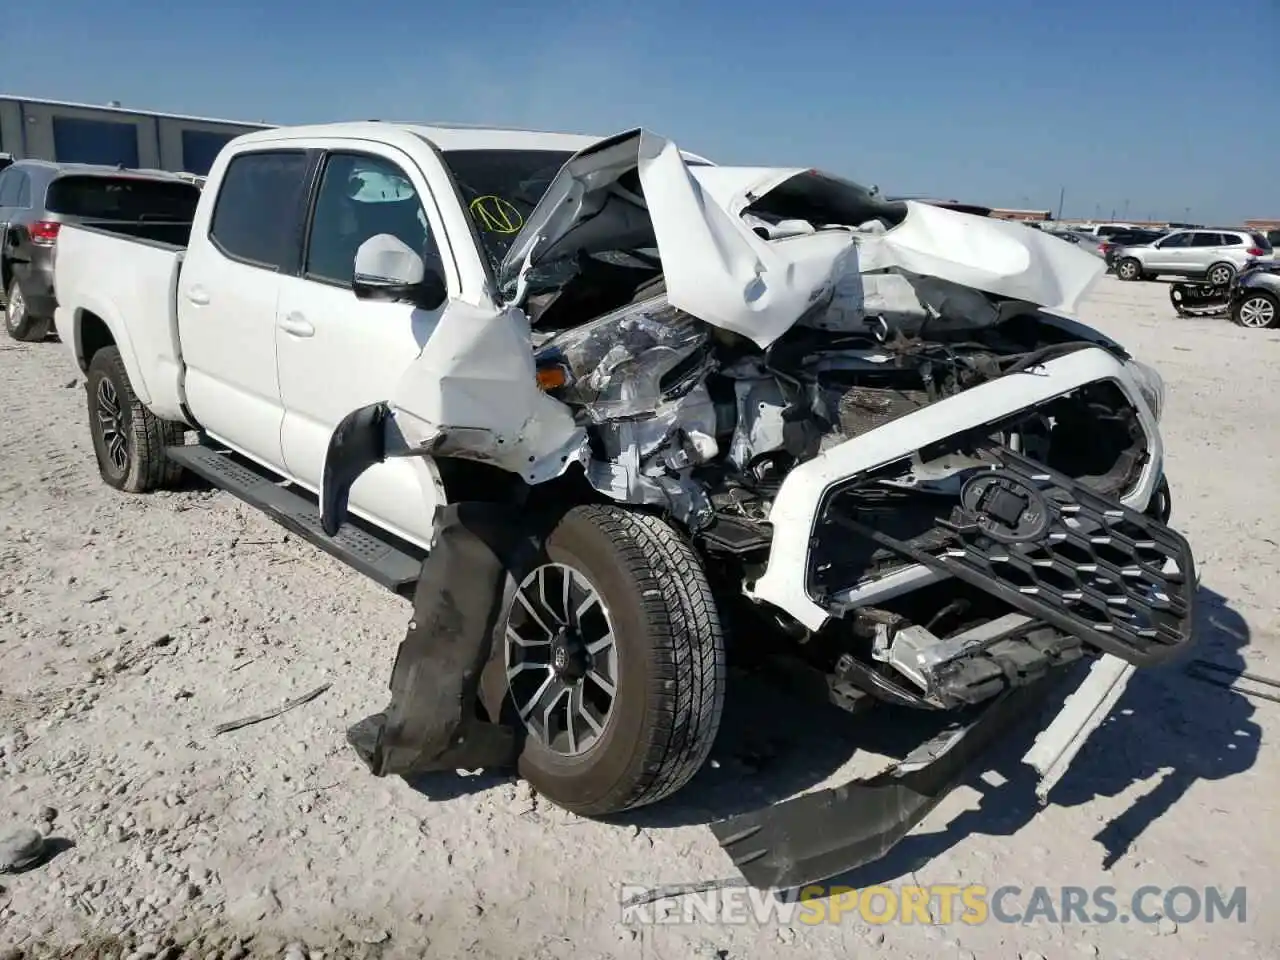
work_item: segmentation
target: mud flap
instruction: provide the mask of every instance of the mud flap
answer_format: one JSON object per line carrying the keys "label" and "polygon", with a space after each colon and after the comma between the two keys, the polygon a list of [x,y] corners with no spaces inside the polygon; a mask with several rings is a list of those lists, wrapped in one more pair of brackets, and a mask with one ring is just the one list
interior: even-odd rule
{"label": "mud flap", "polygon": [[830,878],[883,857],[933,810],[962,779],[993,741],[1012,732],[1017,722],[1036,707],[1063,676],[1057,673],[1029,686],[1011,689],[986,705],[968,724],[948,730],[915,750],[898,765],[876,776],[789,800],[780,804],[710,824],[712,832],[749,884],[760,889],[791,889]]}
{"label": "mud flap", "polygon": [[413,616],[397,654],[390,682],[391,697],[386,709],[350,727],[346,739],[376,776],[401,775],[434,771],[502,767],[515,763],[518,745],[513,728],[481,719],[476,706],[482,672],[490,657],[495,629],[511,591],[512,575],[531,560],[541,542],[540,527],[524,515],[520,505],[467,502],[440,508],[435,539],[415,591]]}

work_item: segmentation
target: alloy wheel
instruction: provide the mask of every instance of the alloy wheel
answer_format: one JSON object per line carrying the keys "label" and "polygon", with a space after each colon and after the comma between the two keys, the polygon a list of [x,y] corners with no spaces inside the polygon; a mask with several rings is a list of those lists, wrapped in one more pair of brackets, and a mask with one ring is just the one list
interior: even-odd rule
{"label": "alloy wheel", "polygon": [[20,286],[15,284],[6,307],[6,323],[10,331],[17,331],[24,321],[26,312],[25,299]]}
{"label": "alloy wheel", "polygon": [[105,377],[98,381],[96,392],[97,414],[104,447],[113,467],[121,474],[127,469],[128,459],[128,445],[124,417],[117,392],[111,381]]}
{"label": "alloy wheel", "polygon": [[518,586],[504,630],[505,664],[507,680],[517,712],[531,735],[553,752],[568,757],[579,756],[593,747],[604,735],[615,706],[619,680],[619,665],[613,627],[601,595],[583,573],[563,563],[547,563],[530,572]]}
{"label": "alloy wheel", "polygon": [[1239,308],[1239,321],[1242,326],[1255,329],[1262,329],[1270,327],[1276,321],[1276,307],[1270,299],[1263,297],[1253,297],[1243,301]]}

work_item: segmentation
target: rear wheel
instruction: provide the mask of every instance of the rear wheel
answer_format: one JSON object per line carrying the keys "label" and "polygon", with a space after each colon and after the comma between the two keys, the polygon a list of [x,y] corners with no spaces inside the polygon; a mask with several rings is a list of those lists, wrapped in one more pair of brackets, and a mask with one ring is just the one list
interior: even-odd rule
{"label": "rear wheel", "polygon": [[603,815],[656,802],[681,789],[703,764],[718,732],[726,683],[724,643],[718,611],[702,565],[691,545],[661,518],[612,506],[590,505],[571,509],[548,538],[543,555],[520,583],[510,608],[499,618],[493,665],[505,674],[508,719],[522,723],[527,733],[519,763],[520,774],[541,794],[562,807],[583,815]]}
{"label": "rear wheel", "polygon": [[1141,264],[1135,258],[1126,258],[1119,261],[1116,266],[1116,274],[1118,278],[1124,281],[1133,281],[1142,280],[1143,274]]}
{"label": "rear wheel", "polygon": [[102,348],[93,355],[88,368],[86,385],[91,436],[101,476],[108,485],[127,492],[145,492],[173,485],[181,477],[181,468],[166,456],[165,447],[183,443],[186,427],[182,424],[157,418],[137,399],[117,347]]}
{"label": "rear wheel", "polygon": [[5,318],[7,332],[12,339],[25,342],[37,342],[46,338],[49,331],[49,322],[45,319],[39,319],[32,317],[28,309],[26,299],[18,280],[13,278],[6,293]]}
{"label": "rear wheel", "polygon": [[1265,329],[1275,326],[1280,318],[1280,298],[1272,294],[1261,291],[1250,291],[1240,300],[1235,308],[1233,319],[1240,326],[1253,329]]}
{"label": "rear wheel", "polygon": [[1212,265],[1207,273],[1206,278],[1211,285],[1218,287],[1223,287],[1228,285],[1235,275],[1236,270],[1234,266],[1228,263],[1219,263]]}

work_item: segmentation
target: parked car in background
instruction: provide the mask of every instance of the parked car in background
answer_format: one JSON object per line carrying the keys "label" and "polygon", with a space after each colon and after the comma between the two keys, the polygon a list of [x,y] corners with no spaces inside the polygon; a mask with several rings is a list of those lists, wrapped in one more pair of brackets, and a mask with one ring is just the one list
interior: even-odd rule
{"label": "parked car in background", "polygon": [[1230,299],[1230,315],[1233,321],[1243,327],[1254,329],[1267,329],[1280,325],[1280,259],[1252,263],[1241,271],[1232,287]]}
{"label": "parked car in background", "polygon": [[1116,252],[1126,246],[1138,246],[1152,243],[1167,235],[1168,231],[1135,229],[1130,231],[1111,235],[1102,241],[1099,246],[1100,253],[1106,261],[1109,270],[1114,270],[1116,259]]}
{"label": "parked car in background", "polygon": [[1103,223],[1078,227],[1075,231],[1098,237],[1108,237],[1120,233],[1128,232],[1137,229],[1134,225],[1126,223]]}
{"label": "parked car in background", "polygon": [[1102,257],[1105,249],[1105,243],[1096,236],[1088,233],[1073,231],[1059,231],[1052,233],[1055,237],[1073,245],[1080,249],[1097,257]]}
{"label": "parked car in background", "polygon": [[1197,230],[1175,231],[1150,243],[1124,246],[1117,249],[1113,256],[1117,276],[1122,280],[1133,281],[1165,275],[1207,280],[1216,286],[1225,286],[1250,260],[1271,255],[1272,248],[1266,237],[1259,233],[1236,230]]}
{"label": "parked car in background", "polygon": [[13,156],[8,153],[0,153],[0,172],[15,162]]}
{"label": "parked car in background", "polygon": [[1280,229],[1276,230],[1272,230],[1268,231],[1264,234],[1269,242],[1274,247],[1280,243]]}
{"label": "parked car in background", "polygon": [[127,234],[143,223],[162,234],[185,238],[201,191],[188,177],[167,172],[23,160],[0,171],[0,288],[4,296],[6,328],[12,338],[25,341],[41,341],[51,329],[56,304],[53,264],[59,229],[67,223],[110,227],[113,231]]}

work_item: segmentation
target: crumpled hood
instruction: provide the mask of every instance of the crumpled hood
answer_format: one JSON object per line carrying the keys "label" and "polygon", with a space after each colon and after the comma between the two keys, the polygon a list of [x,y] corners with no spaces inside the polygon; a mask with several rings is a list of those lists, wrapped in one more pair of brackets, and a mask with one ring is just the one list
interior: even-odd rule
{"label": "crumpled hood", "polygon": [[[843,276],[894,269],[951,281],[1002,297],[1025,301],[1052,311],[1074,313],[1082,297],[1105,270],[1097,258],[1019,224],[971,215],[912,201],[895,204],[906,215],[884,232],[863,232],[839,215],[856,209],[853,195],[871,196],[856,185],[801,168],[690,166],[674,143],[639,128],[611,137],[583,150],[564,165],[514,241],[497,274],[501,294],[511,306],[523,304],[530,269],[552,258],[619,248],[613,241],[623,237],[640,247],[650,237],[661,256],[669,303],[709,323],[744,336],[764,348],[830,295]],[[759,235],[742,215],[763,198],[804,178],[809,209],[832,212],[822,229],[771,240]]]}

